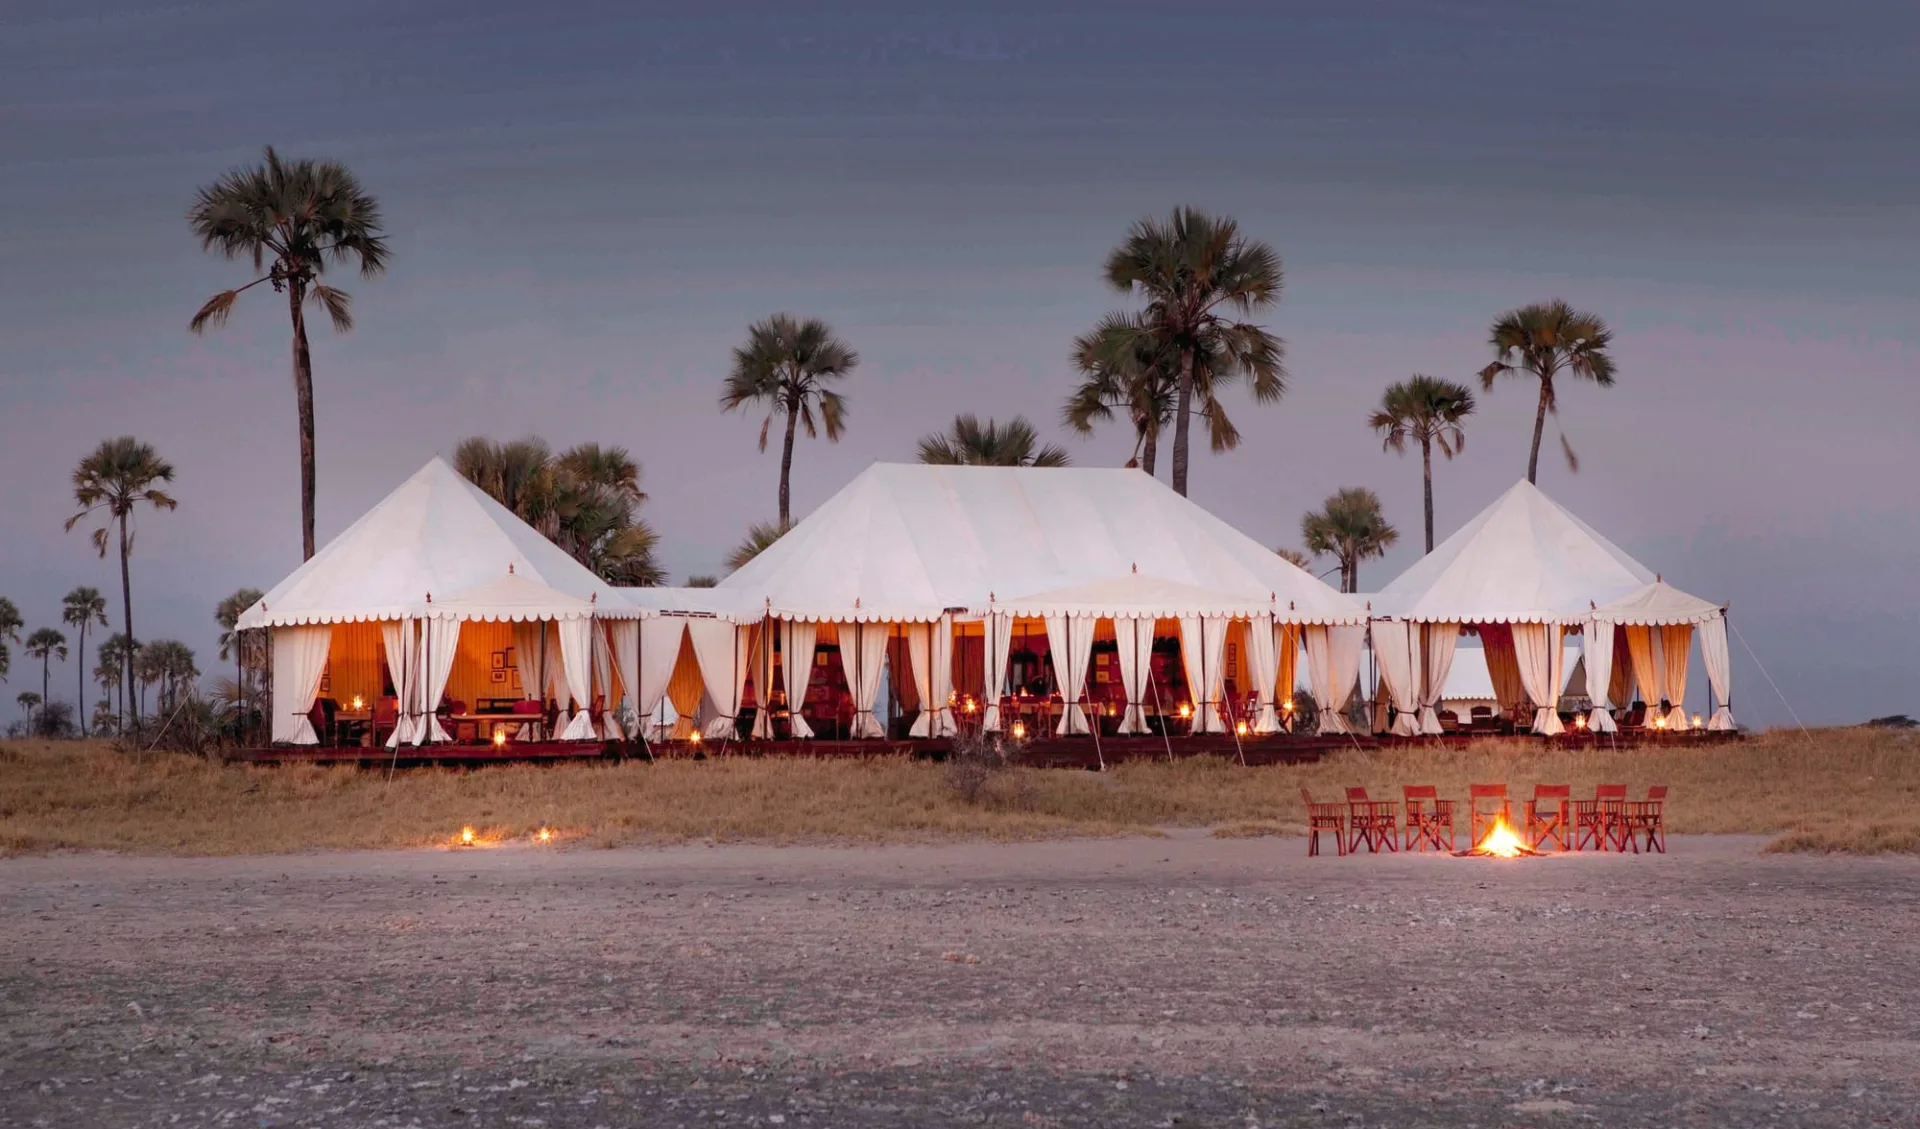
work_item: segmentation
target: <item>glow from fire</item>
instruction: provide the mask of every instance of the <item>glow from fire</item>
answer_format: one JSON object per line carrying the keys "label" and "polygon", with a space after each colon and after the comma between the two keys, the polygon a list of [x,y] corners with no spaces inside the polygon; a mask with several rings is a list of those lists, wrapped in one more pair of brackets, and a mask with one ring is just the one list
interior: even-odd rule
{"label": "glow from fire", "polygon": [[1503,858],[1517,857],[1526,850],[1525,845],[1512,829],[1503,816],[1496,816],[1492,826],[1475,849],[1481,852]]}
{"label": "glow from fire", "polygon": [[1016,740],[1024,740],[1026,736],[1026,727],[1022,721],[1016,721],[1011,728],[1011,735]]}
{"label": "glow from fire", "polygon": [[462,846],[471,846],[475,844],[476,840],[476,835],[474,829],[470,826],[465,826],[460,830],[459,839]]}
{"label": "glow from fire", "polygon": [[553,839],[553,831],[549,828],[545,827],[541,827],[537,832],[535,837],[537,841],[542,843],[549,842]]}

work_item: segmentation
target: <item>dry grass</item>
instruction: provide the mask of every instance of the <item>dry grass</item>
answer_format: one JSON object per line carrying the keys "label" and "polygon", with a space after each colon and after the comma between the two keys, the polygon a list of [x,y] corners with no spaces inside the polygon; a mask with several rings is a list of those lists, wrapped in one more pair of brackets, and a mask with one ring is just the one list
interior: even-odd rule
{"label": "dry grass", "polygon": [[972,804],[959,797],[941,766],[889,758],[858,761],[730,760],[402,771],[389,784],[381,772],[343,767],[244,767],[177,756],[127,756],[95,743],[0,743],[0,854],[70,848],[170,854],[220,854],[425,845],[447,842],[468,824],[485,840],[520,838],[551,826],[565,839],[592,844],[721,840],[775,842],[904,842],[983,838],[1007,840],[1144,833],[1168,826],[1211,827],[1224,838],[1296,832],[1302,818],[1301,787],[1332,800],[1348,784],[1364,784],[1379,798],[1398,798],[1401,783],[1431,783],[1462,799],[1470,782],[1506,781],[1515,797],[1529,795],[1534,782],[1571,783],[1580,795],[1601,781],[1627,783],[1636,795],[1655,782],[1672,786],[1667,822],[1675,833],[1785,833],[1774,849],[1853,852],[1920,851],[1920,738],[1886,731],[1833,730],[1806,737],[1774,732],[1737,745],[1620,752],[1547,751],[1520,744],[1339,754],[1313,766],[1248,770],[1217,760],[1130,764],[1104,774],[1018,769],[995,774]]}

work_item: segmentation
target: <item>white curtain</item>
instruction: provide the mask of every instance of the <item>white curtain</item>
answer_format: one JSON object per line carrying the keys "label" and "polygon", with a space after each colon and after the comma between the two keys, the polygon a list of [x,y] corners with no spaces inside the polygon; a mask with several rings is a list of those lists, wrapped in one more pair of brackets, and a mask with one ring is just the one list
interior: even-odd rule
{"label": "white curtain", "polygon": [[1664,682],[1664,676],[1656,654],[1659,638],[1658,628],[1630,625],[1624,628],[1630,661],[1639,698],[1646,706],[1645,724],[1651,726],[1657,714]]}
{"label": "white curtain", "polygon": [[1012,617],[1004,613],[993,613],[984,617],[985,645],[984,665],[986,702],[982,728],[990,733],[1002,730],[1000,703],[1005,687],[1012,636]]}
{"label": "white curtain", "polygon": [[818,624],[810,621],[786,620],[784,624],[784,637],[782,641],[782,667],[792,738],[809,739],[815,735],[801,714],[813,670]]}
{"label": "white curtain", "polygon": [[590,740],[595,738],[590,709],[592,698],[592,648],[593,620],[582,617],[558,621],[555,626],[558,637],[562,673],[566,689],[577,709],[561,730],[559,740]]}
{"label": "white curtain", "polygon": [[622,726],[609,694],[610,703],[608,712],[609,738],[617,734],[625,740],[637,735],[640,722],[648,713],[640,707],[641,692],[639,679],[640,659],[639,650],[640,620],[627,619],[612,621],[608,627],[612,659],[624,691],[619,704],[632,714]]}
{"label": "white curtain", "polygon": [[1116,641],[1116,660],[1126,705],[1118,730],[1120,734],[1142,734],[1148,732],[1142,701],[1146,682],[1144,677],[1147,667],[1142,657],[1142,637],[1150,649],[1155,621],[1151,619],[1131,618],[1117,618],[1113,620]]}
{"label": "white curtain", "polygon": [[1701,625],[1701,645],[1703,660],[1709,682],[1718,703],[1706,726],[1709,731],[1734,731],[1737,727],[1730,709],[1730,653],[1728,647],[1726,618],[1724,612]]}
{"label": "white curtain", "polygon": [[1183,663],[1190,692],[1195,699],[1195,733],[1222,733],[1227,728],[1221,716],[1220,705],[1224,695],[1224,652],[1227,630],[1231,621],[1222,617],[1181,616],[1179,620]]}
{"label": "white curtain", "polygon": [[[516,667],[521,678],[523,698],[541,702],[543,707],[548,696],[549,674],[553,664],[553,657],[547,654],[548,644],[545,623],[538,621],[513,623],[513,630]],[[518,739],[524,741],[533,740],[535,726],[530,723],[521,727]]]}
{"label": "white curtain", "polygon": [[417,651],[415,639],[415,620],[408,618],[394,621],[384,621],[381,625],[383,644],[397,702],[397,716],[395,726],[385,746],[392,749],[412,741],[417,726],[418,694],[415,683]]}
{"label": "white curtain", "polygon": [[1615,625],[1609,621],[1589,619],[1584,627],[1585,635],[1583,661],[1585,665],[1587,692],[1591,707],[1587,727],[1594,732],[1617,732],[1617,725],[1612,715],[1609,695],[1614,658],[1614,641]]}
{"label": "white curtain", "polygon": [[1310,688],[1319,707],[1319,734],[1349,734],[1352,730],[1343,713],[1356,683],[1364,628],[1357,626],[1333,626],[1311,625],[1304,629],[1303,637],[1308,657]]}
{"label": "white curtain", "polygon": [[707,696],[716,711],[703,730],[705,737],[723,739],[734,735],[743,691],[745,656],[735,654],[745,649],[739,632],[747,630],[718,619],[690,618],[686,626]]}
{"label": "white curtain", "polygon": [[1254,734],[1263,735],[1278,732],[1280,727],[1275,701],[1276,686],[1279,674],[1277,663],[1279,643],[1276,637],[1282,629],[1267,615],[1250,620],[1246,631],[1249,674],[1256,691],[1258,705],[1250,727]]}
{"label": "white curtain", "polygon": [[446,742],[451,739],[438,719],[437,709],[446,691],[456,654],[462,624],[457,619],[433,618],[424,621],[424,655],[422,666],[424,724],[417,726],[414,735],[415,745],[430,742]]}
{"label": "white curtain", "polygon": [[1084,691],[1096,620],[1086,617],[1048,616],[1045,621],[1054,668],[1064,706],[1062,718],[1055,730],[1058,735],[1085,734],[1089,732],[1087,719],[1079,700]]}
{"label": "white curtain", "polygon": [[855,739],[885,738],[886,732],[874,712],[881,686],[881,678],[889,631],[886,624],[855,623],[839,625],[840,651],[854,708],[850,736]]}
{"label": "white curtain", "polygon": [[905,624],[906,644],[910,672],[918,704],[918,712],[907,734],[914,739],[931,737],[936,711],[931,696],[931,648],[933,625],[925,623]]}
{"label": "white curtain", "polygon": [[[677,617],[656,617],[637,622],[634,645],[638,650],[631,660],[623,657],[621,663],[633,662],[636,672],[626,679],[637,720],[644,723],[660,714],[660,704],[666,696],[677,663],[686,626],[685,621]],[[625,655],[618,644],[619,636],[616,632],[616,652]]]}
{"label": "white curtain", "polygon": [[1688,718],[1684,707],[1693,627],[1687,624],[1662,626],[1658,630],[1662,638],[1662,664],[1664,671],[1665,698],[1672,704],[1667,719],[1669,729],[1679,731],[1687,728]]}
{"label": "white curtain", "polygon": [[1390,728],[1394,736],[1413,736],[1419,733],[1417,714],[1420,708],[1419,663],[1416,653],[1418,642],[1418,625],[1409,621],[1376,620],[1372,625],[1373,648],[1379,673],[1397,715]]}
{"label": "white curtain", "polygon": [[[930,659],[930,701],[934,710],[932,733],[936,737],[947,737],[956,734],[957,728],[953,713],[946,705],[953,692],[952,662],[953,642],[953,624],[950,616],[944,615],[931,625]],[[1005,671],[1005,653],[1003,649],[1001,671]],[[997,701],[997,693],[988,690],[990,698]]]}
{"label": "white curtain", "polygon": [[1563,664],[1560,625],[1515,623],[1512,628],[1515,655],[1523,685],[1535,709],[1532,731],[1548,737],[1565,731],[1557,711]]}
{"label": "white curtain", "polygon": [[1459,624],[1451,623],[1423,624],[1423,688],[1418,730],[1421,735],[1435,736],[1445,733],[1436,710],[1444,695],[1460,632]]}
{"label": "white curtain", "polygon": [[326,671],[333,631],[332,624],[272,628],[273,665],[271,738],[273,742],[315,746],[320,742],[309,717]]}

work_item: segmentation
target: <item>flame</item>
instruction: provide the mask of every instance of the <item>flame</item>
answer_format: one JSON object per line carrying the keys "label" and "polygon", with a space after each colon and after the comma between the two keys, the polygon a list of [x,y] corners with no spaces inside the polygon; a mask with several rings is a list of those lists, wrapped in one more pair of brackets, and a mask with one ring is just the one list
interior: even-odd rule
{"label": "flame", "polygon": [[470,826],[466,826],[461,829],[459,837],[461,844],[467,846],[475,845],[476,837],[474,829]]}
{"label": "flame", "polygon": [[1499,857],[1510,858],[1517,857],[1526,850],[1525,844],[1514,832],[1503,816],[1496,815],[1491,828],[1476,847],[1477,851]]}
{"label": "flame", "polygon": [[1013,725],[1011,731],[1012,737],[1016,740],[1023,740],[1026,735],[1026,728],[1023,722],[1017,720]]}
{"label": "flame", "polygon": [[542,827],[536,832],[536,840],[542,843],[551,841],[553,837],[553,833],[550,828]]}

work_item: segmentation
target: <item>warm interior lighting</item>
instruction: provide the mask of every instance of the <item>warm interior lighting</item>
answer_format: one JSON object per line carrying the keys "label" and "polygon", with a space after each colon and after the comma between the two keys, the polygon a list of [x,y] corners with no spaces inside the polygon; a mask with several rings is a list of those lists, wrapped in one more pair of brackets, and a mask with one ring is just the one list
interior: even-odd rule
{"label": "warm interior lighting", "polygon": [[977,711],[977,702],[970,696],[965,699],[964,708],[965,712],[970,715]]}
{"label": "warm interior lighting", "polygon": [[1574,720],[1575,728],[1581,730],[1586,730],[1588,723],[1587,714],[1576,714]]}
{"label": "warm interior lighting", "polygon": [[1295,707],[1293,701],[1289,698],[1283,702],[1282,707],[1285,712],[1291,713]]}
{"label": "warm interior lighting", "polygon": [[1011,729],[1011,735],[1016,740],[1023,740],[1026,735],[1026,728],[1023,721],[1015,721]]}
{"label": "warm interior lighting", "polygon": [[1667,728],[1667,719],[1664,717],[1658,717],[1655,722],[1655,728],[1663,730]]}
{"label": "warm interior lighting", "polygon": [[1702,724],[1702,716],[1696,712],[1691,719],[1691,724],[1693,728],[1700,728]]}
{"label": "warm interior lighting", "polygon": [[1476,848],[1479,852],[1499,857],[1510,858],[1517,857],[1526,850],[1525,846],[1509,825],[1503,816],[1496,816],[1492,826]]}
{"label": "warm interior lighting", "polygon": [[1184,702],[1179,705],[1178,712],[1180,718],[1185,719],[1191,718],[1192,714],[1192,705]]}
{"label": "warm interior lighting", "polygon": [[504,747],[507,742],[507,735],[505,729],[496,727],[492,735],[492,742],[496,748]]}
{"label": "warm interior lighting", "polygon": [[690,731],[688,740],[692,744],[699,744],[702,739],[702,733],[697,729]]}
{"label": "warm interior lighting", "polygon": [[1243,737],[1249,735],[1249,727],[1247,722],[1243,720],[1236,723],[1236,735]]}
{"label": "warm interior lighting", "polygon": [[351,701],[351,708],[356,711],[364,709],[364,700],[360,695],[355,695]]}
{"label": "warm interior lighting", "polygon": [[474,844],[476,840],[475,831],[471,826],[466,826],[461,829],[460,836],[460,841],[462,845],[470,846]]}

